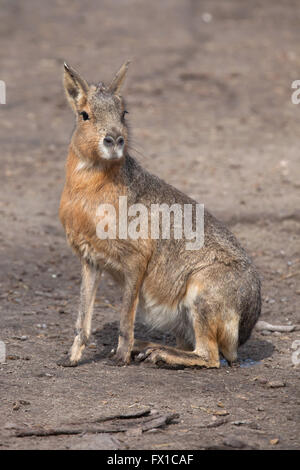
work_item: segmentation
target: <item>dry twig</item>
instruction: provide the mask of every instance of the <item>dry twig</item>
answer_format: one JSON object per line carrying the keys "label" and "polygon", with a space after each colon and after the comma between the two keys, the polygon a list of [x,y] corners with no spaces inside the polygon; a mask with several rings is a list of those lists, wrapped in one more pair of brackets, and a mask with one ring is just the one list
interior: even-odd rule
{"label": "dry twig", "polygon": [[[17,437],[32,437],[30,436],[40,437],[60,435],[73,435],[87,433],[114,433],[125,432],[134,427],[130,425],[114,426],[106,428],[95,426],[83,426],[79,428],[70,428],[66,427],[45,429],[46,428],[24,429],[17,429],[15,435]],[[149,431],[147,430],[163,427],[174,422],[179,416],[178,414],[170,414],[168,415],[156,416],[149,420],[143,421],[138,424],[142,432]],[[124,419],[137,418],[141,417],[141,412],[139,414],[121,415],[110,417],[97,418],[97,422],[101,422],[109,420]],[[145,416],[145,413],[142,416]],[[149,414],[149,410],[147,410]]]}

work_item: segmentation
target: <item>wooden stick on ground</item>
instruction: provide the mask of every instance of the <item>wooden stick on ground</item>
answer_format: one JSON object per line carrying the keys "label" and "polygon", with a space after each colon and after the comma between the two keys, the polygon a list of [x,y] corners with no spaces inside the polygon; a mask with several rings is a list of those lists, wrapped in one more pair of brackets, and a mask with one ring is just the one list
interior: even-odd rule
{"label": "wooden stick on ground", "polygon": [[138,418],[143,417],[150,415],[151,409],[150,408],[143,410],[134,412],[134,411],[124,414],[119,414],[107,416],[101,416],[97,418],[90,420],[83,419],[79,421],[75,422],[69,422],[64,424],[69,425],[76,425],[86,423],[98,423],[120,419],[121,420]]}
{"label": "wooden stick on ground", "polygon": [[[83,426],[79,428],[57,428],[45,429],[41,428],[25,430],[21,429],[16,430],[15,437],[29,437],[33,436],[40,437],[60,435],[73,435],[85,433],[114,433],[125,432],[132,428],[132,426],[128,426],[124,426],[107,428],[97,427]],[[180,416],[177,414],[171,414],[169,415],[164,415],[156,417],[144,423],[139,423],[142,432],[148,431],[148,430],[162,427],[172,423]]]}

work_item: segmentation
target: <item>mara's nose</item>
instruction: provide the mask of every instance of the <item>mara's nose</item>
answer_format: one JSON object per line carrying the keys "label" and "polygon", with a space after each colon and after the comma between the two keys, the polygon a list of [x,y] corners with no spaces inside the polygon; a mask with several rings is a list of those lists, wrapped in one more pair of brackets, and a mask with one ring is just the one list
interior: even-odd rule
{"label": "mara's nose", "polygon": [[123,147],[125,142],[123,137],[121,136],[117,137],[116,139],[110,135],[105,135],[107,136],[103,139],[103,143],[108,147],[112,147],[116,145],[120,147]]}

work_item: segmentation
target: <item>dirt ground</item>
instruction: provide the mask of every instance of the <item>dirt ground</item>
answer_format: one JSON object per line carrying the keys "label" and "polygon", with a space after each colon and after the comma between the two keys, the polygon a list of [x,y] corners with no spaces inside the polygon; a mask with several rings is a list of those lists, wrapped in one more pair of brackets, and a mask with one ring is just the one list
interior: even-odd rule
{"label": "dirt ground", "polygon": [[[225,1],[169,0],[160,1],[116,0],[87,1],[73,0],[37,1],[0,0],[0,77],[7,85],[6,105],[0,105],[0,313],[0,338],[6,345],[6,362],[0,365],[0,449],[203,449],[207,448],[296,449],[300,444],[299,405],[299,368],[292,361],[292,343],[299,338],[300,209],[300,177],[299,141],[300,106],[291,103],[291,82],[300,78],[300,8],[298,0],[229,0]],[[79,296],[80,264],[67,245],[58,217],[58,206],[64,180],[64,166],[74,121],[62,88],[62,65],[64,60],[75,67],[90,81],[108,81],[124,60],[132,59],[124,94],[127,98],[132,137],[132,154],[148,169],[196,199],[227,224],[252,256],[262,276],[263,296],[262,320],[275,324],[295,324],[299,328],[290,333],[269,333],[254,331],[251,338],[239,351],[240,366],[231,368],[224,364],[217,370],[170,370],[135,363],[126,367],[115,367],[107,357],[117,340],[121,292],[109,278],[104,276],[97,298],[91,342],[78,368],[62,368],[55,364],[71,346]],[[113,434],[82,434],[74,436],[15,437],[15,427],[58,427],[65,423],[148,408],[162,413],[180,413],[177,422],[154,432],[131,431]],[[147,338],[147,332],[137,324],[137,336]],[[153,333],[161,341],[173,339]]]}

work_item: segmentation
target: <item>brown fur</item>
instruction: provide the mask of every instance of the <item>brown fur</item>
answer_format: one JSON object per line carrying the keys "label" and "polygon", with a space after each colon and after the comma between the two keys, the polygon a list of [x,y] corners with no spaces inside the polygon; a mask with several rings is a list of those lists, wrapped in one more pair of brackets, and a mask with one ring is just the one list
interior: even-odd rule
{"label": "brown fur", "polygon": [[[185,239],[140,239],[99,239],[95,229],[99,219],[96,214],[99,204],[108,203],[113,204],[118,215],[119,196],[128,196],[128,205],[141,203],[149,209],[151,204],[188,204],[197,205],[195,201],[142,168],[128,153],[128,130],[124,118],[125,104],[119,93],[124,79],[128,64],[124,64],[108,88],[102,84],[89,86],[74,70],[65,65],[65,88],[68,99],[76,114],[77,124],[71,141],[66,168],[66,180],[60,206],[60,219],[65,229],[68,241],[82,261],[82,280],[80,308],[76,326],[77,331],[68,361],[63,365],[76,365],[89,338],[93,307],[99,275],[104,270],[110,272],[123,287],[123,299],[118,346],[115,357],[118,362],[129,364],[134,353],[140,360],[182,366],[219,367],[219,350],[229,362],[236,361],[238,345],[247,340],[260,313],[260,284],[259,277],[252,263],[235,238],[221,222],[205,210],[204,225],[205,240],[202,249],[192,251],[186,250]],[[137,313],[152,327],[171,332],[176,335],[177,347],[173,348],[134,340],[134,324]],[[111,142],[107,148],[105,141],[108,136]]]}

